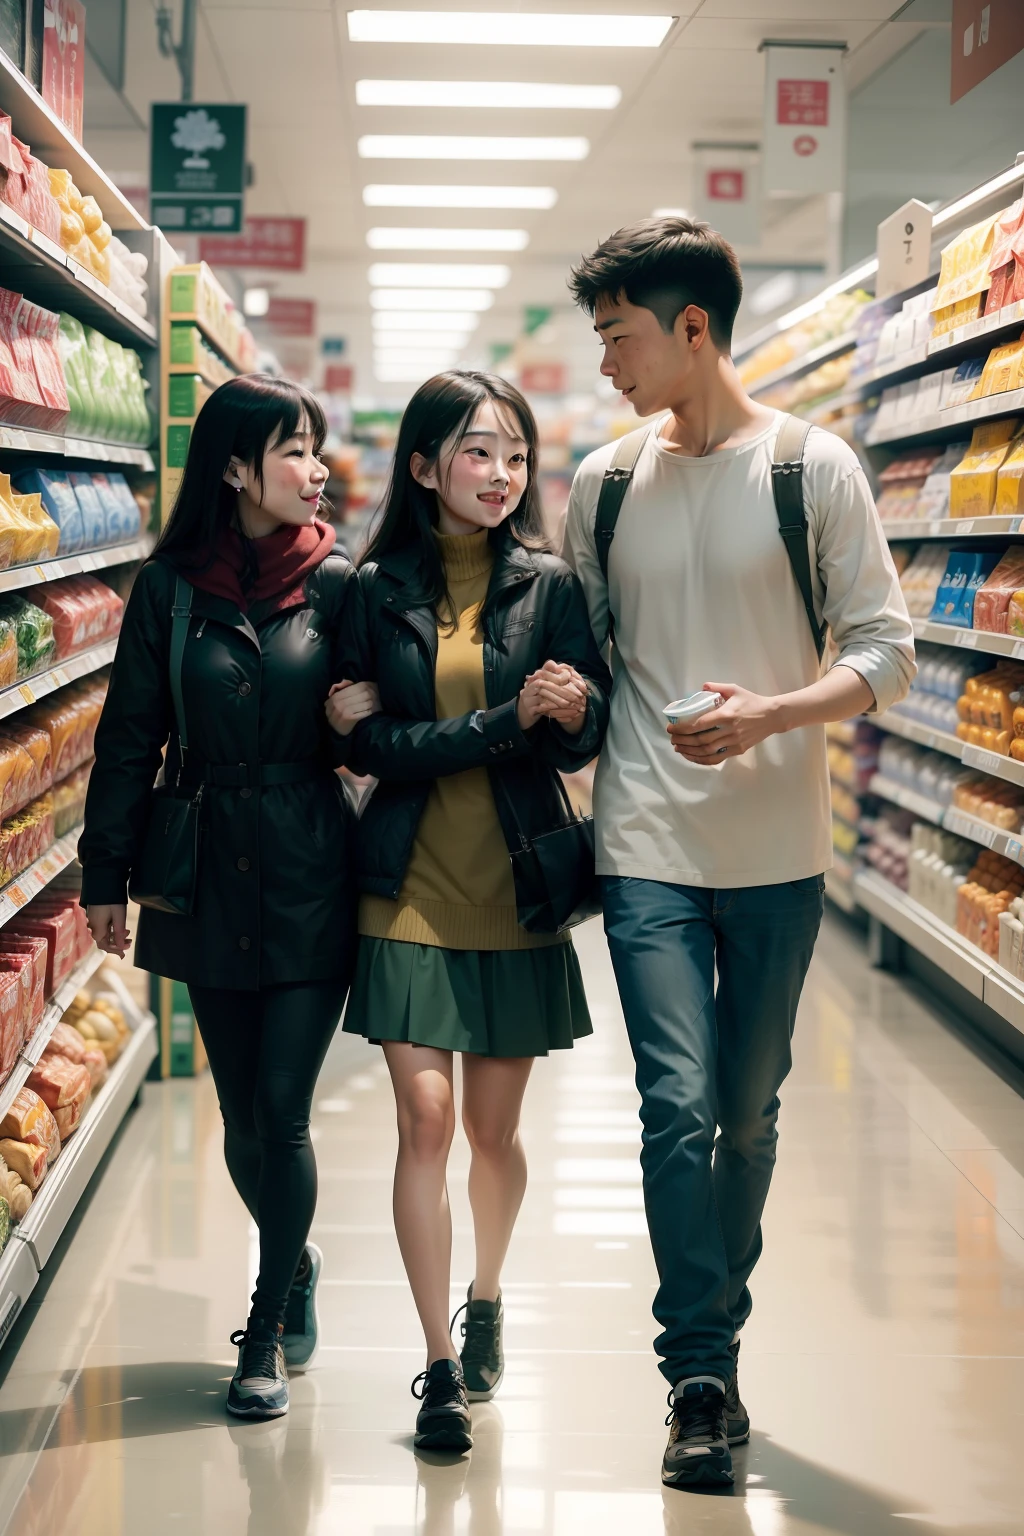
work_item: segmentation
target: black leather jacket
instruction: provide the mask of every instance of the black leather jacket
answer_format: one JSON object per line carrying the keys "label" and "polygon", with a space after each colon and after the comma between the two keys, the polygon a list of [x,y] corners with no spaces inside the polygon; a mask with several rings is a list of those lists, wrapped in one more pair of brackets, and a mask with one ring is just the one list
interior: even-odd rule
{"label": "black leather jacket", "polygon": [[[342,643],[346,678],[377,683],[383,712],[360,723],[349,738],[345,759],[354,772],[373,775],[379,782],[362,809],[356,843],[360,890],[394,900],[398,896],[433,779],[479,767],[488,769],[498,816],[510,851],[520,848],[522,839],[562,826],[567,818],[554,775],[579,770],[598,754],[607,727],[611,678],[594,641],[582,588],[568,566],[553,554],[528,550],[507,536],[498,538],[494,568],[482,613],[484,633],[483,658],[488,709],[438,721],[435,704],[435,668],[439,633],[435,612],[417,597],[417,559],[412,547],[363,566],[344,617]],[[517,722],[517,698],[527,676],[549,660],[573,665],[588,682],[590,699],[584,729],[575,737],[547,718],[524,733]]]}

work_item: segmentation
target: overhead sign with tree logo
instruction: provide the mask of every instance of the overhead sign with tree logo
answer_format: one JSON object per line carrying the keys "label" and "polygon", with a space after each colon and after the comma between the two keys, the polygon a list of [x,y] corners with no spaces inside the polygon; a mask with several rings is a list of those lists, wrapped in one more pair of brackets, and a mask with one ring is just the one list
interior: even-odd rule
{"label": "overhead sign with tree logo", "polygon": [[246,163],[246,106],[232,104],[158,103],[151,106],[151,221],[169,233],[237,233],[242,230]]}

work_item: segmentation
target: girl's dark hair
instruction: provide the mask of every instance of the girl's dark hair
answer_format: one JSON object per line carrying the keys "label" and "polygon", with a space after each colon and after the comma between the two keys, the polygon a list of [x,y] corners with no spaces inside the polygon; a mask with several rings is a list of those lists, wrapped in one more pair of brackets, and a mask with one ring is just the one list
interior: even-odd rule
{"label": "girl's dark hair", "polygon": [[527,486],[517,507],[500,526],[490,531],[490,542],[495,548],[510,538],[529,548],[546,548],[537,472],[538,432],[534,415],[520,391],[500,376],[474,371],[452,370],[434,376],[419,387],[407,405],[401,421],[389,483],[368,544],[359,559],[359,565],[412,545],[416,549],[420,596],[425,605],[433,607],[447,627],[455,623],[455,612],[445,575],[443,561],[431,531],[439,524],[437,493],[421,485],[411,473],[411,455],[421,454],[430,464],[437,464],[444,446],[452,440],[456,450],[472,424],[480,405],[489,400],[512,414],[527,445]]}
{"label": "girl's dark hair", "polygon": [[290,381],[262,374],[249,374],[231,380],[216,388],[202,407],[193,426],[183,478],[170,516],[153,551],[184,569],[200,569],[212,562],[223,530],[233,527],[243,538],[248,553],[242,587],[257,574],[256,552],[237,521],[237,493],[222,479],[232,457],[253,468],[263,494],[263,462],[268,449],[300,432],[306,424],[314,437],[314,453],[319,454],[327,435],[327,424],[320,404],[309,391]]}

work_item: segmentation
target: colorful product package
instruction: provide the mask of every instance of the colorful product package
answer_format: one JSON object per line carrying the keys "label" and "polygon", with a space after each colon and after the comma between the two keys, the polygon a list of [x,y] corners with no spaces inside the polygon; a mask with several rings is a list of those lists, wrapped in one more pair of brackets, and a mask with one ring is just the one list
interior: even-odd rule
{"label": "colorful product package", "polygon": [[45,1052],[27,1079],[28,1086],[39,1095],[52,1111],[78,1100],[84,1102],[92,1088],[87,1068],[55,1053]]}
{"label": "colorful product package", "polygon": [[950,409],[966,403],[973,398],[980,385],[985,365],[984,358],[971,358],[963,361],[957,367],[942,404],[942,409]]}
{"label": "colorful product package", "polygon": [[998,558],[996,554],[979,551],[960,550],[950,552],[946,569],[937,591],[935,601],[929,617],[932,621],[959,627],[972,628],[975,595],[994,568]]}
{"label": "colorful product package", "polygon": [[49,1161],[59,1153],[60,1142],[52,1112],[40,1096],[32,1088],[22,1087],[0,1123],[0,1137],[11,1139],[44,1149]]}
{"label": "colorful product package", "polygon": [[101,546],[106,540],[106,518],[101,502],[92,482],[92,476],[86,472],[70,471],[67,478],[74,491],[82,514],[84,534],[84,547],[89,549]]}
{"label": "colorful product package", "polygon": [[1015,516],[1024,514],[1024,434],[1020,434],[1012,443],[1005,459],[997,472],[995,499],[993,509],[995,516]]}
{"label": "colorful product package", "polygon": [[1006,551],[975,598],[973,614],[973,626],[976,630],[995,633],[1007,633],[1007,612],[1014,593],[1024,587],[1024,547],[1015,546]]}
{"label": "colorful product package", "polygon": [[51,741],[47,732],[29,723],[22,717],[6,723],[6,729],[0,729],[0,817],[6,818],[14,814],[49,789],[52,784],[52,756]]}
{"label": "colorful product package", "polygon": [[13,933],[43,937],[47,943],[46,993],[50,998],[67,978],[76,963],[78,951],[78,930],[72,902],[66,907],[48,912],[40,911],[33,901],[5,925]]}
{"label": "colorful product package", "polygon": [[1024,198],[1021,198],[997,216],[992,247],[989,261],[990,287],[985,309],[987,315],[1013,301],[1015,274],[1017,264],[1024,251],[1021,240],[1024,223]]}
{"label": "colorful product package", "polygon": [[38,1188],[45,1176],[47,1169],[47,1154],[45,1148],[10,1138],[1,1138],[0,1143],[0,1155],[10,1170],[18,1174],[25,1185],[33,1192]]}
{"label": "colorful product package", "polygon": [[46,793],[0,824],[0,870],[5,881],[13,880],[45,853],[54,844],[53,795]]}
{"label": "colorful product package", "polygon": [[881,490],[876,504],[882,521],[913,517],[917,515],[917,505],[928,476],[938,461],[938,450],[914,450],[895,459],[879,476]]}
{"label": "colorful product package", "polygon": [[1024,340],[1019,339],[1013,342],[993,348],[986,359],[980,380],[970,398],[975,399],[999,394],[1020,388],[1024,380]]}
{"label": "colorful product package", "polygon": [[92,758],[74,770],[53,787],[55,836],[60,839],[84,820],[85,803],[92,763]]}
{"label": "colorful product package", "polygon": [[33,1003],[33,1007],[38,1006],[40,1019],[46,1002],[46,961],[47,949],[45,940],[37,936],[9,934],[5,933],[0,944],[0,957],[12,955],[28,956],[32,964],[34,996],[39,1000]]}
{"label": "colorful product package", "polygon": [[62,555],[73,553],[84,546],[84,525],[80,505],[66,471],[35,468],[16,473],[13,481],[15,488],[23,494],[35,493],[40,495],[44,509],[59,531],[58,551]]}
{"label": "colorful product package", "polygon": [[969,449],[963,459],[950,474],[950,514],[955,518],[986,516],[993,511],[998,470],[1007,456],[1010,444],[1021,424],[1016,420],[1009,419],[979,424],[974,429]]}
{"label": "colorful product package", "polygon": [[0,480],[0,493],[9,510],[7,525],[11,533],[13,546],[12,564],[20,565],[53,558],[59,548],[60,530],[46,512],[38,493],[22,493],[16,489],[5,475]]}
{"label": "colorful product package", "polygon": [[42,1020],[45,1009],[44,983],[45,969],[42,978],[37,974],[36,959],[31,953],[13,948],[0,950],[0,971],[15,971],[21,976],[23,987],[22,1023],[24,1039],[29,1039]]}
{"label": "colorful product package", "polygon": [[58,349],[59,315],[24,299],[20,311],[20,322],[28,339],[39,392],[47,412],[45,422],[40,421],[40,426],[55,432],[63,432],[68,424],[70,412],[69,401]]}
{"label": "colorful product package", "polygon": [[45,611],[18,594],[6,594],[0,598],[0,618],[10,618],[15,625],[18,651],[18,678],[22,679],[45,669],[52,664],[55,650],[52,619]]}
{"label": "colorful product package", "polygon": [[127,540],[138,536],[141,526],[141,514],[139,505],[134,496],[123,473],[108,471],[104,476],[118,502],[122,512],[121,531],[117,537]]}
{"label": "colorful product package", "polygon": [[23,988],[20,976],[13,972],[0,971],[0,1079],[5,1079],[15,1064],[24,1042],[24,1031],[22,1015],[23,1001]]}

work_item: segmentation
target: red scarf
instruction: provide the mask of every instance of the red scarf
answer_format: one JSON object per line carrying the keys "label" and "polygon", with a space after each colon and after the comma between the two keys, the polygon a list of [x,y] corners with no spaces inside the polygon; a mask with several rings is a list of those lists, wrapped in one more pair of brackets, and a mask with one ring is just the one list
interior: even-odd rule
{"label": "red scarf", "polygon": [[251,541],[258,561],[257,579],[243,592],[242,578],[246,568],[245,548],[241,536],[232,528],[223,535],[212,562],[204,569],[185,573],[192,585],[211,595],[228,600],[245,614],[252,605],[269,601],[273,612],[302,604],[304,579],[331,553],[336,537],[334,527],[317,519],[310,525],[297,526],[284,524],[268,536]]}

